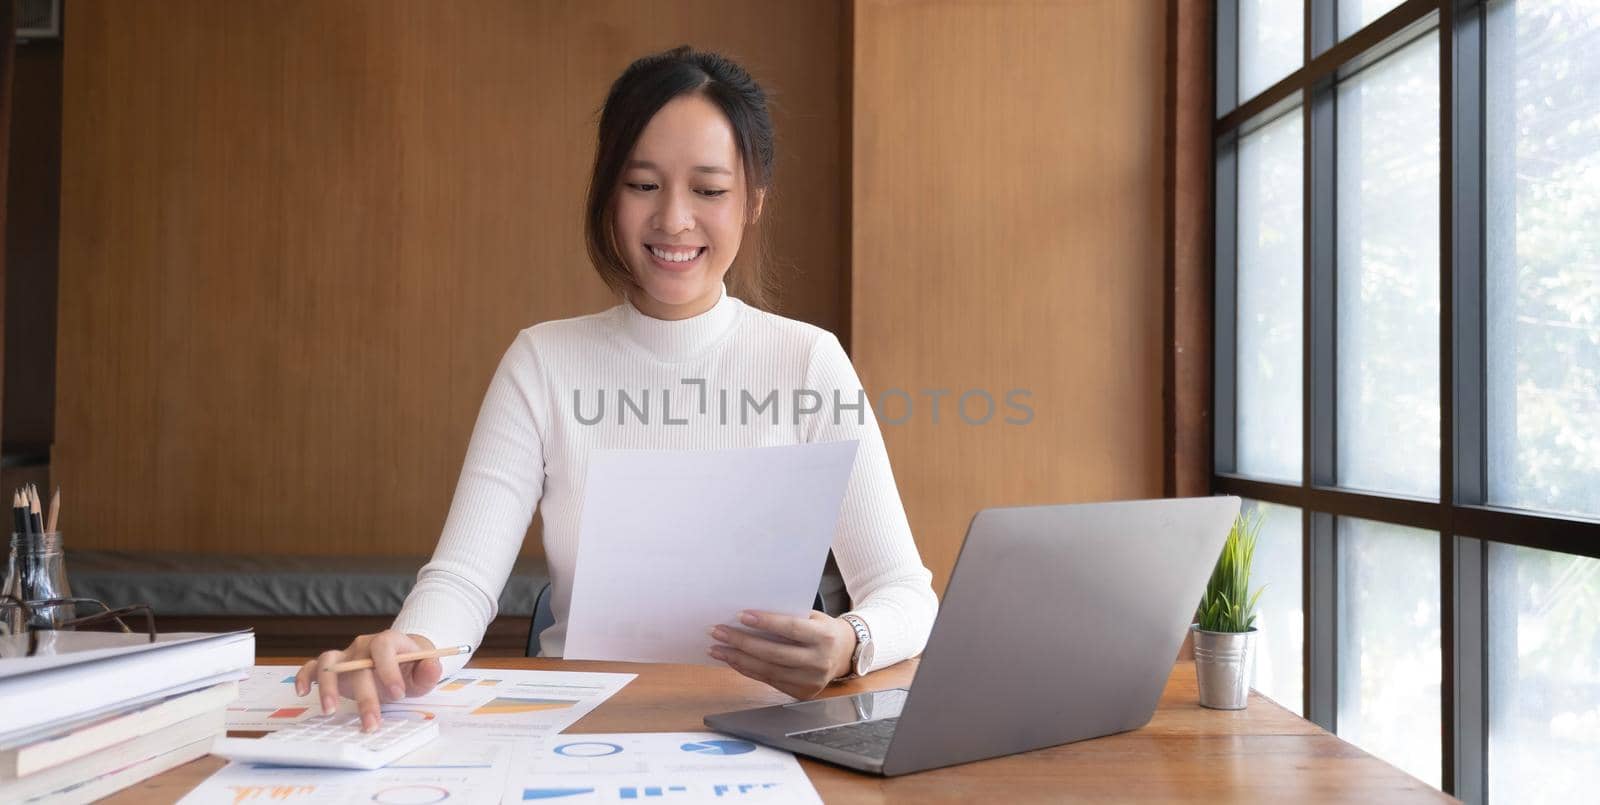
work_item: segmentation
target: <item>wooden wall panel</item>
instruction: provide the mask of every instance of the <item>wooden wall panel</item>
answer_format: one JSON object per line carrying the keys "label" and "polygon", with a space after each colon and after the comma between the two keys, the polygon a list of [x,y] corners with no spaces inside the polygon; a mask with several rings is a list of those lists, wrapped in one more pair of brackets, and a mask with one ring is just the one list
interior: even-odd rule
{"label": "wooden wall panel", "polygon": [[[886,440],[918,543],[942,590],[971,516],[981,507],[1161,496],[1163,477],[1162,369],[1165,4],[1111,0],[998,1],[994,2],[857,0],[854,16],[852,294],[853,359],[875,401],[892,388],[908,391],[916,404],[906,425],[884,425]],[[1004,424],[1004,406],[986,425],[965,425],[953,407],[958,394],[984,388],[999,402],[1007,389],[1029,389],[1034,418],[1026,425]],[[927,389],[949,390],[936,425]],[[904,401],[893,398],[879,415],[904,416]],[[974,396],[969,413],[979,419],[981,401]]]}
{"label": "wooden wall panel", "polygon": [[60,40],[39,39],[15,47],[6,181],[5,264],[4,292],[6,357],[4,362],[3,409],[0,413],[0,442],[8,459],[47,463],[53,429],[58,227],[60,174],[62,46]]}
{"label": "wooden wall panel", "polygon": [[65,488],[63,527],[75,547],[340,554],[429,552],[438,536],[487,379],[516,331],[537,321],[592,312],[614,303],[583,257],[581,213],[598,107],[611,80],[634,57],[683,42],[725,52],[744,63],[773,92],[780,138],[778,193],[770,207],[776,253],[797,268],[779,312],[839,330],[848,246],[843,209],[843,25],[840,3],[749,3],[738,0],[438,3],[422,0],[125,3],[118,0],[76,0],[68,5],[64,90],[61,264],[55,475]]}
{"label": "wooden wall panel", "polygon": [[[18,4],[8,3],[4,9],[0,9],[0,53],[0,187],[8,187],[8,168],[10,161],[9,143],[12,120],[16,18],[19,8]],[[7,276],[7,250],[0,247],[0,296],[4,296]],[[0,321],[0,386],[4,381],[5,321]],[[6,232],[9,219],[8,214],[9,199],[0,200],[0,233]],[[0,320],[5,317],[5,299],[0,298]]]}
{"label": "wooden wall panel", "polygon": [[1168,0],[1167,97],[1168,108],[1167,179],[1168,208],[1166,225],[1167,273],[1163,284],[1167,298],[1166,369],[1165,373],[1167,465],[1164,489],[1169,496],[1194,496],[1210,494],[1212,462],[1214,224],[1212,214],[1214,191],[1212,183],[1214,86],[1212,74],[1213,3]]}

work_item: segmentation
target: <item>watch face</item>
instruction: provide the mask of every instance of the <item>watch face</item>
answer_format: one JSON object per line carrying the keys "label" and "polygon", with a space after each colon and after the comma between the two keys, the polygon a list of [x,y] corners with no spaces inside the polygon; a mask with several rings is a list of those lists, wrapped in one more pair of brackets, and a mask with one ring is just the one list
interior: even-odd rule
{"label": "watch face", "polygon": [[857,675],[864,675],[871,666],[873,659],[875,646],[871,641],[860,646],[858,651],[854,670]]}

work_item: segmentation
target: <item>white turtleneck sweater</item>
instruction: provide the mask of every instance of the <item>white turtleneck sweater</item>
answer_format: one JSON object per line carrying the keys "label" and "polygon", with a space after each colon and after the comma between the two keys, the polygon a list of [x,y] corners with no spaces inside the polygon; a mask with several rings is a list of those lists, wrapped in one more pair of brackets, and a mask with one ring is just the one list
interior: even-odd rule
{"label": "white turtleneck sweater", "polygon": [[[555,624],[540,635],[544,656],[562,655],[573,582],[588,455],[592,449],[716,449],[859,439],[859,444],[832,547],[855,613],[867,623],[875,644],[875,669],[918,654],[926,643],[938,607],[929,571],[921,562],[893,476],[881,433],[853,366],[834,335],[818,327],[755,309],[728,295],[724,286],[720,300],[707,312],[678,322],[647,317],[628,302],[597,314],[542,323],[520,332],[501,360],[484,398],[441,538],[393,625],[399,631],[424,636],[437,645],[477,645],[497,610],[497,602],[536,508],[541,512]],[[466,658],[446,660],[446,674],[460,668]]]}

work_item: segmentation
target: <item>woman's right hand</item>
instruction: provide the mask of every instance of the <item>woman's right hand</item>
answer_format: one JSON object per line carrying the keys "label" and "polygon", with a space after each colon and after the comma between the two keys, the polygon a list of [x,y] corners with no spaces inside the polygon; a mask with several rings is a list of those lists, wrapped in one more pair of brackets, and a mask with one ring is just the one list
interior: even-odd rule
{"label": "woman's right hand", "polygon": [[[318,688],[322,714],[332,714],[340,696],[355,700],[364,732],[373,731],[381,722],[381,702],[426,694],[438,684],[442,675],[442,665],[438,659],[428,659],[400,664],[394,659],[397,654],[435,649],[433,642],[421,636],[390,630],[359,636],[343,651],[327,651],[302,666],[295,678],[296,695],[308,696],[314,680]],[[338,662],[372,658],[373,668],[336,674],[326,669]]]}

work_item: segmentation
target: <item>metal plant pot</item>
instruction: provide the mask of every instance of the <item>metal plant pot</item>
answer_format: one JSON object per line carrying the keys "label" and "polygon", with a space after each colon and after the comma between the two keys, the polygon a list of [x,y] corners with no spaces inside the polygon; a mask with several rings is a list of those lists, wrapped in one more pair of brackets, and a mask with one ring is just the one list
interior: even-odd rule
{"label": "metal plant pot", "polygon": [[1200,705],[1208,708],[1230,710],[1244,709],[1247,705],[1254,660],[1255,628],[1238,633],[1202,631],[1196,623],[1191,628]]}

